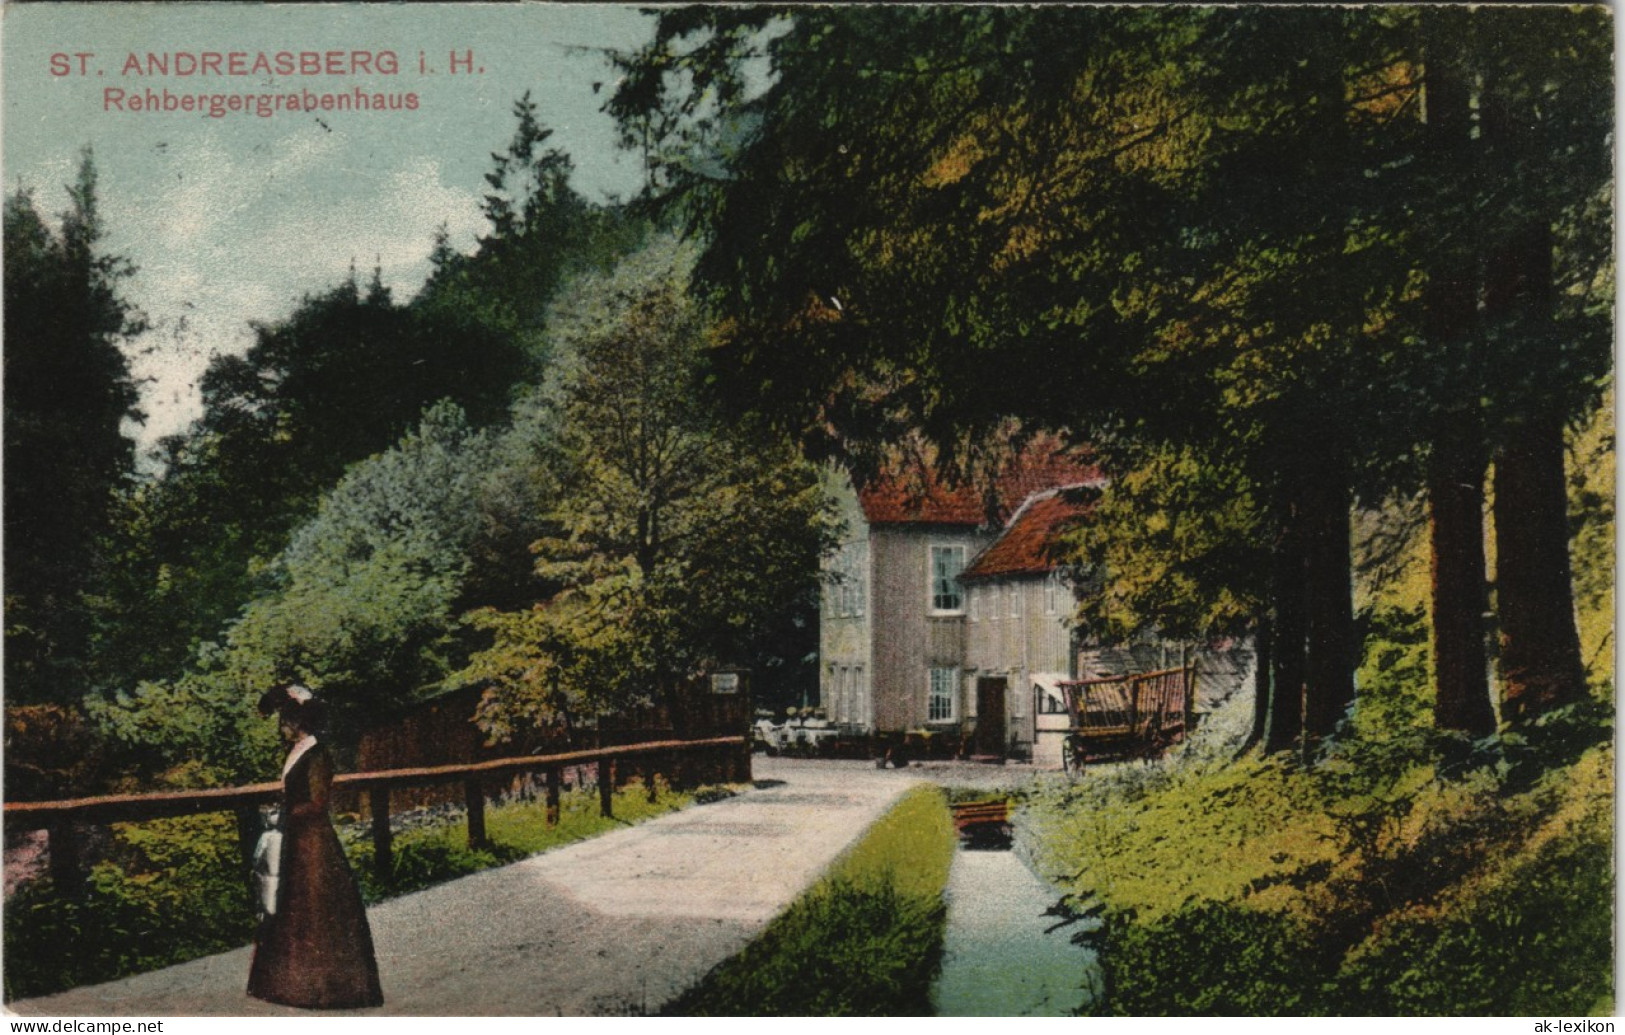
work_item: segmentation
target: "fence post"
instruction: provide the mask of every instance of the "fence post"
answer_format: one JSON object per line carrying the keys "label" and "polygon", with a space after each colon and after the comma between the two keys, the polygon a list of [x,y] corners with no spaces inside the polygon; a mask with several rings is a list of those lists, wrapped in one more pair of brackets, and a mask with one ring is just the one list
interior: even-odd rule
{"label": "fence post", "polygon": [[390,828],[389,791],[388,786],[374,786],[369,792],[372,826],[372,838],[374,850],[374,873],[382,880],[387,881],[392,873],[392,833]]}
{"label": "fence post", "polygon": [[1194,721],[1194,708],[1197,666],[1196,662],[1193,658],[1188,664],[1184,674],[1184,736],[1188,738],[1192,733],[1192,725]]}
{"label": "fence post", "polygon": [[613,818],[613,797],[615,777],[615,763],[613,759],[607,758],[601,758],[598,762],[598,785],[601,816],[605,818]]}
{"label": "fence post", "polygon": [[483,788],[478,780],[466,780],[464,786],[466,807],[468,844],[470,848],[481,847],[487,843],[486,827],[485,798]]}
{"label": "fence post", "polygon": [[546,826],[555,828],[560,822],[560,803],[562,776],[559,766],[551,766],[546,771]]}
{"label": "fence post", "polygon": [[657,799],[657,779],[660,756],[651,754],[646,759],[642,767],[643,776],[646,786],[646,799],[649,804],[653,804]]}
{"label": "fence post", "polygon": [[85,888],[85,876],[80,866],[77,831],[73,819],[61,818],[50,824],[48,836],[49,868],[53,884],[58,893],[70,897],[77,897]]}

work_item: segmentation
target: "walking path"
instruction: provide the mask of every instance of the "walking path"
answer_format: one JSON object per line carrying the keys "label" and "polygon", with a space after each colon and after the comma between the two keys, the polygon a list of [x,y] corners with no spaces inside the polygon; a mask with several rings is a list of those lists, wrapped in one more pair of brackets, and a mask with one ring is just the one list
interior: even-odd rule
{"label": "walking path", "polygon": [[[652,1013],[746,945],[918,778],[913,771],[878,770],[866,765],[793,763],[757,758],[756,777],[764,786],[727,800],[687,810],[377,905],[369,910],[386,1003],[359,1015],[619,1015]],[[244,994],[251,952],[245,948],[114,982],[8,1004],[18,1014],[57,1016],[297,1015],[307,1013],[260,1002]]]}

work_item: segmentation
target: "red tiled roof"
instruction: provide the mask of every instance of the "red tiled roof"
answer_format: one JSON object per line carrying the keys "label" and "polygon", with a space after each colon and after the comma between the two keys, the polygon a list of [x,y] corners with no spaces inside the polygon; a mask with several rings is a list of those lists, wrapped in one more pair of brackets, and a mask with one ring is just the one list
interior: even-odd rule
{"label": "red tiled roof", "polygon": [[978,526],[986,523],[987,515],[982,495],[974,486],[963,484],[951,488],[943,484],[933,471],[920,476],[918,484],[910,485],[900,478],[884,475],[857,491],[866,520],[871,524],[934,523]]}
{"label": "red tiled roof", "polygon": [[1093,505],[1078,490],[1082,485],[1042,493],[1029,499],[996,541],[979,555],[961,575],[962,580],[1014,574],[1043,574],[1056,566],[1053,552],[1058,535],[1087,516]]}
{"label": "red tiled roof", "polygon": [[1098,478],[1098,470],[1059,448],[1051,441],[1033,443],[997,477],[991,501],[983,486],[966,483],[948,487],[934,471],[886,472],[858,490],[859,501],[868,524],[934,523],[976,527],[1003,523],[1033,494],[1062,486],[1089,482]]}

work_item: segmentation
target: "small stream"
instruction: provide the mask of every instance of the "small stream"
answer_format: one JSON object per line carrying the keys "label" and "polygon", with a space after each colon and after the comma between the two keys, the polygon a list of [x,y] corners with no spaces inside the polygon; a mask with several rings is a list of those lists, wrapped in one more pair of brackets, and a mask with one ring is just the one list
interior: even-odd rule
{"label": "small stream", "polygon": [[1068,924],[1050,932],[1062,919],[1045,913],[1059,897],[1056,891],[1035,875],[1013,851],[961,850],[956,852],[947,887],[948,914],[943,967],[932,991],[932,1002],[940,1016],[1070,1016],[1088,1005],[1091,987],[1100,987],[1095,951],[1072,943],[1080,924]]}

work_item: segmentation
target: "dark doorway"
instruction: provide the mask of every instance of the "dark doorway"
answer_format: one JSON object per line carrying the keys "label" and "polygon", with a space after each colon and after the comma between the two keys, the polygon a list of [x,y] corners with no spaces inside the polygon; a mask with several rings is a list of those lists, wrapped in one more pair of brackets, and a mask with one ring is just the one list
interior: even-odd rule
{"label": "dark doorway", "polygon": [[1004,756],[1006,747],[1006,709],[1005,705],[1007,682],[1005,678],[984,678],[977,680],[977,720],[975,736],[975,750],[976,754]]}

